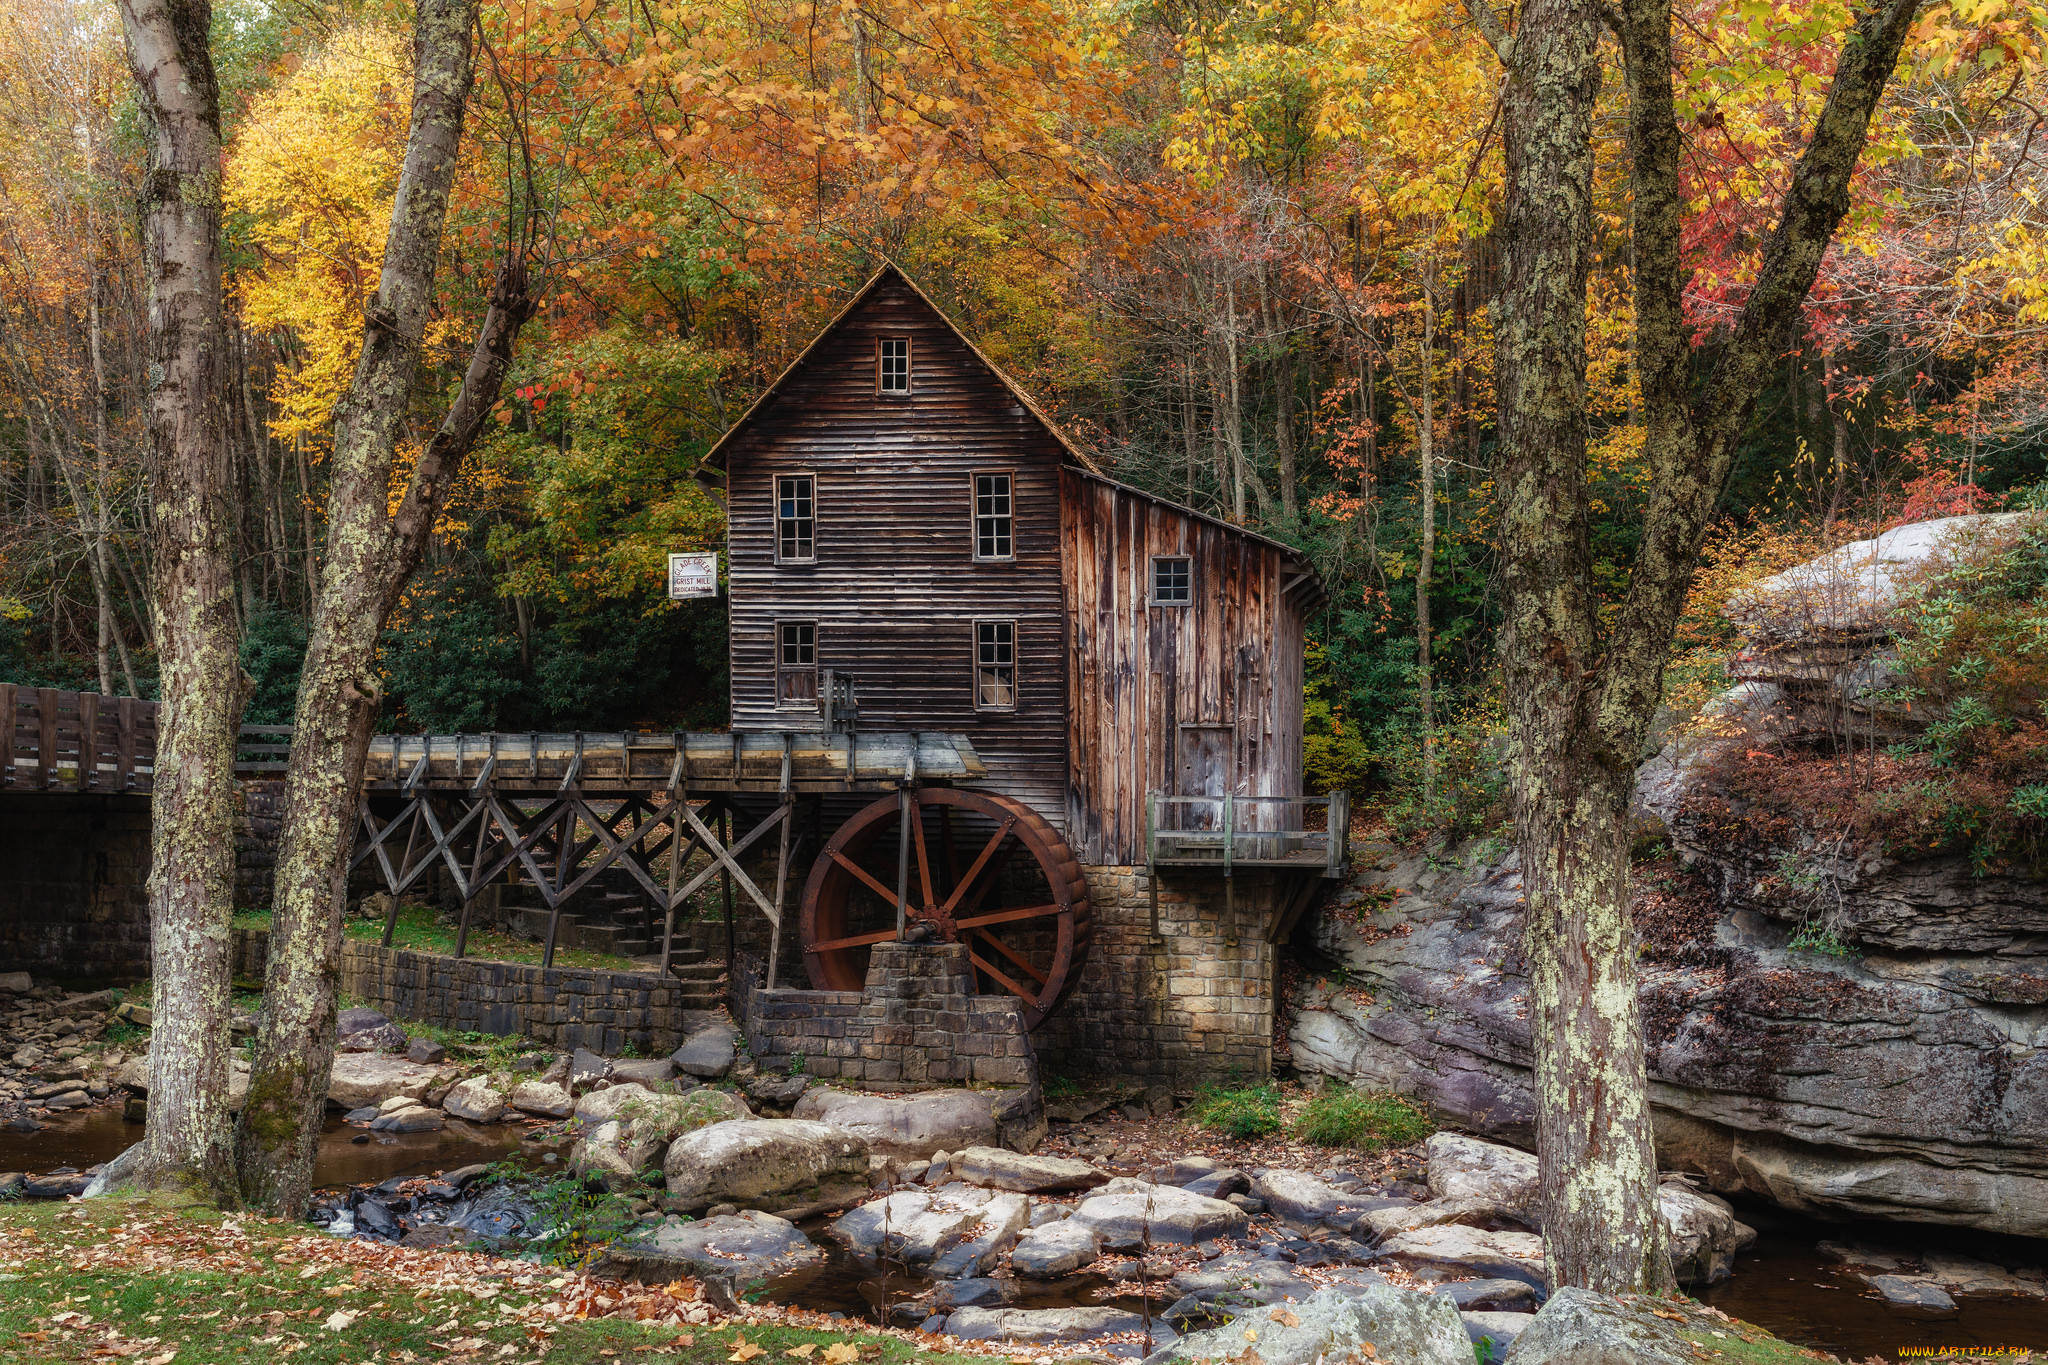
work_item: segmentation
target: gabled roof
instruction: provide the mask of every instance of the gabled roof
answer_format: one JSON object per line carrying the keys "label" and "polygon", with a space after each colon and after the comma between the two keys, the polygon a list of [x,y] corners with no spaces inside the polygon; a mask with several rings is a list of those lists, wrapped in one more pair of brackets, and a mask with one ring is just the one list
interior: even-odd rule
{"label": "gabled roof", "polygon": [[1015,380],[996,364],[918,284],[894,262],[886,260],[843,307],[711,447],[701,462],[698,478],[705,481],[702,466],[726,469],[730,445],[776,398],[842,324],[851,317],[883,282],[893,280],[909,288],[1062,448],[1075,465],[1089,477],[1247,538],[1277,548],[1297,565],[1301,573],[1288,584],[1290,588],[1306,583],[1310,590],[1303,600],[1303,611],[1312,612],[1328,599],[1319,576],[1305,555],[1296,547],[1110,477],[1090,453],[1073,441]]}

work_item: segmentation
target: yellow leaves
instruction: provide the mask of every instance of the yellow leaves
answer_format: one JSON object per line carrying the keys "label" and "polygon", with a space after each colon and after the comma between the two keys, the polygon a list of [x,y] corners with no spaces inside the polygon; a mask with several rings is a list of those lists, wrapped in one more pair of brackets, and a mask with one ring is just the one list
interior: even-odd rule
{"label": "yellow leaves", "polygon": [[741,1336],[736,1335],[732,1342],[733,1350],[725,1359],[730,1362],[740,1365],[766,1353],[763,1347],[748,1342]]}
{"label": "yellow leaves", "polygon": [[859,1357],[860,1351],[853,1345],[844,1341],[828,1346],[820,1358],[828,1365],[852,1365]]}
{"label": "yellow leaves", "polygon": [[785,1356],[797,1359],[808,1359],[816,1349],[816,1343],[805,1343],[784,1351]]}

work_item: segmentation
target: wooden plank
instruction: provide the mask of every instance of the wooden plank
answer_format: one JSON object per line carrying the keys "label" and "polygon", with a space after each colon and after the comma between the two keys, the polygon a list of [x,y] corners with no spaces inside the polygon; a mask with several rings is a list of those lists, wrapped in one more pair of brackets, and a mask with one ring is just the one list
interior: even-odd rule
{"label": "wooden plank", "polygon": [[38,688],[36,698],[37,718],[37,760],[39,767],[39,786],[46,790],[56,787],[57,770],[56,757],[58,738],[58,689]]}
{"label": "wooden plank", "polygon": [[0,684],[0,786],[12,787],[16,780],[17,725],[17,687],[12,684]]}
{"label": "wooden plank", "polygon": [[99,785],[99,720],[100,698],[98,694],[80,693],[78,700],[79,759],[78,786],[81,791],[95,790]]}

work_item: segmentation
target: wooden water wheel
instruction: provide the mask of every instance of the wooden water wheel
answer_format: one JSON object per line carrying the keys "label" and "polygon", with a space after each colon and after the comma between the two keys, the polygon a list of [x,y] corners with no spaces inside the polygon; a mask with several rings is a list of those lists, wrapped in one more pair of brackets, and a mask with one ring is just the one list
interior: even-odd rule
{"label": "wooden water wheel", "polygon": [[800,931],[809,978],[816,989],[859,990],[864,986],[871,945],[897,937],[897,886],[903,872],[906,929],[967,945],[982,992],[1007,991],[1021,999],[1027,1028],[1035,1028],[1073,988],[1084,965],[1092,927],[1087,889],[1077,860],[1057,831],[1027,806],[1006,797],[948,787],[925,787],[911,794],[908,857],[904,858],[900,796],[886,795],[852,817],[833,834],[814,867],[803,896]]}

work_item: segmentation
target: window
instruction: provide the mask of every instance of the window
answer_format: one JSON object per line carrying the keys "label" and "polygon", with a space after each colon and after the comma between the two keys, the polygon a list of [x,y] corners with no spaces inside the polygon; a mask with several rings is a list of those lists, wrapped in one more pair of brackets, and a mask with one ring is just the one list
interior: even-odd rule
{"label": "window", "polygon": [[1152,604],[1162,606],[1186,606],[1192,604],[1191,561],[1189,557],[1173,556],[1152,558]]}
{"label": "window", "polygon": [[974,475],[974,501],[975,559],[980,560],[1008,560],[1014,558],[1012,476],[1007,473]]}
{"label": "window", "polygon": [[1011,710],[1016,706],[1015,627],[1014,621],[980,621],[975,623],[977,659],[976,708],[983,710]]}
{"label": "window", "polygon": [[777,624],[777,648],[778,706],[807,706],[815,703],[817,696],[816,623],[807,621],[788,621]]}
{"label": "window", "polygon": [[809,562],[815,560],[815,488],[814,475],[778,476],[776,483],[776,557],[778,562]]}
{"label": "window", "polygon": [[877,389],[882,394],[908,394],[910,390],[910,339],[906,337],[885,337],[878,340]]}

